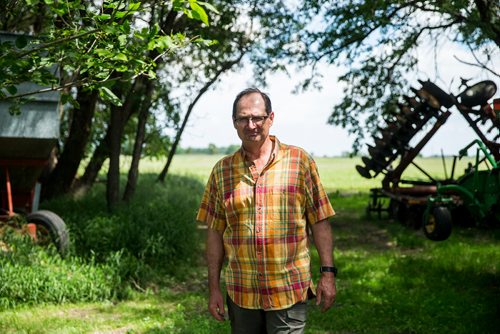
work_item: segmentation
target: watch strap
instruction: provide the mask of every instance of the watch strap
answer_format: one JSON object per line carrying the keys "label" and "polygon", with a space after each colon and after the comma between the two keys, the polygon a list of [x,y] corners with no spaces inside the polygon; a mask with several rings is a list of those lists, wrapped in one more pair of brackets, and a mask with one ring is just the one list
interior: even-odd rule
{"label": "watch strap", "polygon": [[335,277],[336,275],[337,277],[337,268],[334,266],[321,266],[320,269],[320,273],[329,272],[333,273]]}

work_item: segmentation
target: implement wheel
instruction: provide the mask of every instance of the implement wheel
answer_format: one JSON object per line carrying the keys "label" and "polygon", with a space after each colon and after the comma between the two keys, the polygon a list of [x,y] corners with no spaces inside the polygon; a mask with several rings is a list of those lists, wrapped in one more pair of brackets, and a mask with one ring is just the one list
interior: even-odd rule
{"label": "implement wheel", "polygon": [[41,210],[29,214],[26,218],[28,222],[36,225],[37,229],[37,242],[42,245],[47,245],[52,242],[55,245],[61,256],[65,256],[67,254],[69,246],[69,236],[66,225],[60,216],[50,211],[45,210]]}
{"label": "implement wheel", "polygon": [[428,239],[435,241],[441,241],[445,240],[450,236],[452,229],[452,220],[450,211],[445,207],[441,206],[437,206],[430,209],[424,216],[423,227],[424,233]]}

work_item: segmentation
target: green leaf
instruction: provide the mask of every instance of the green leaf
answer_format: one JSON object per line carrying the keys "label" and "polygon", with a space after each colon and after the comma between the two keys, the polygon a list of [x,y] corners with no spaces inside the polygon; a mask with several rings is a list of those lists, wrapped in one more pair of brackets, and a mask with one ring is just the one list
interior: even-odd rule
{"label": "green leaf", "polygon": [[119,19],[120,19],[128,15],[129,15],[133,14],[127,11],[118,11],[115,13],[115,17]]}
{"label": "green leaf", "polygon": [[149,70],[147,75],[149,75],[147,76],[151,79],[155,79],[156,77],[156,72],[152,70]]}
{"label": "green leaf", "polygon": [[173,0],[172,4],[174,12],[175,11],[181,11],[183,6],[184,1],[178,0]]}
{"label": "green leaf", "polygon": [[97,19],[103,21],[108,20],[112,17],[111,16],[110,14],[100,14],[102,15],[97,15],[96,17]]}
{"label": "green leaf", "polygon": [[151,38],[155,37],[158,33],[160,29],[159,30],[159,26],[156,22],[152,27],[149,32],[149,36],[147,37]]}
{"label": "green leaf", "polygon": [[156,39],[156,41],[155,46],[160,48],[163,49],[170,49],[175,47],[175,45],[171,37],[164,35],[166,36],[161,36]]}
{"label": "green leaf", "polygon": [[206,12],[198,3],[194,1],[190,1],[190,6],[192,10],[192,14],[193,18],[194,18],[201,21],[207,25],[209,25],[208,16],[206,13]]}
{"label": "green leaf", "polygon": [[128,38],[128,36],[124,34],[123,34],[119,36],[118,35],[118,39],[120,46],[125,46],[127,42]]}
{"label": "green leaf", "polygon": [[28,42],[28,38],[27,40],[26,36],[20,36],[16,38],[15,44],[17,48],[21,49],[27,46]]}
{"label": "green leaf", "polygon": [[102,99],[107,102],[109,102],[113,104],[118,106],[122,106],[122,102],[121,99],[116,96],[109,88],[105,87],[99,87],[99,94]]}
{"label": "green leaf", "polygon": [[198,38],[194,40],[194,43],[197,43],[208,47],[209,46],[216,45],[220,42],[217,40],[212,40],[200,38]]}
{"label": "green leaf", "polygon": [[128,57],[123,53],[119,53],[117,54],[112,58],[113,60],[128,61]]}
{"label": "green leaf", "polygon": [[198,1],[197,3],[200,5],[201,5],[210,11],[216,13],[216,14],[220,14],[220,12],[211,4],[206,2],[202,2]]}
{"label": "green leaf", "polygon": [[72,93],[65,93],[61,94],[61,102],[63,105],[68,103],[72,105],[74,109],[75,108],[80,108],[80,106],[77,100],[75,100],[71,94]]}
{"label": "green leaf", "polygon": [[135,3],[131,3],[129,6],[129,11],[136,11],[140,8],[141,4],[141,2],[137,2]]}
{"label": "green leaf", "polygon": [[115,66],[115,70],[122,73],[125,72],[126,72],[130,69],[129,66],[125,65],[120,65],[116,67]]}
{"label": "green leaf", "polygon": [[10,86],[6,87],[7,91],[12,95],[13,95],[17,94],[17,90],[18,91],[16,87],[14,86]]}
{"label": "green leaf", "polygon": [[105,49],[96,49],[94,52],[100,57],[111,57],[112,55],[113,54],[109,51]]}

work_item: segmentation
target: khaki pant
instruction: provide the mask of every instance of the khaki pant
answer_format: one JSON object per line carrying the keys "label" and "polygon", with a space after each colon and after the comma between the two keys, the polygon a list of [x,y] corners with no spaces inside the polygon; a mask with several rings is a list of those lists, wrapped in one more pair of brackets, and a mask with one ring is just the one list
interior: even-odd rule
{"label": "khaki pant", "polygon": [[241,308],[237,305],[227,295],[227,301],[229,317],[231,324],[231,334],[303,334],[305,328],[307,312],[307,303],[299,303],[287,309],[272,311],[257,310]]}

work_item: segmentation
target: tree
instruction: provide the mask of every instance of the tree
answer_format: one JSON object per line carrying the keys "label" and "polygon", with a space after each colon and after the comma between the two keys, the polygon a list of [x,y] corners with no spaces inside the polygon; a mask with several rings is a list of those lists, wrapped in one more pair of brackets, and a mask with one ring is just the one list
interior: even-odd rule
{"label": "tree", "polygon": [[[500,40],[499,1],[482,0],[412,1],[367,1],[303,1],[295,4],[282,4],[280,0],[254,7],[255,15],[262,17],[261,25],[274,26],[276,30],[269,30],[259,53],[255,53],[253,58],[256,63],[281,70],[292,64],[302,67],[309,66],[313,69],[309,78],[302,83],[302,89],[318,86],[318,78],[322,76],[318,68],[320,63],[347,66],[346,72],[338,78],[340,85],[345,87],[342,101],[334,107],[329,123],[347,128],[352,133],[356,135],[355,149],[357,149],[365,136],[365,132],[374,130],[381,119],[395,111],[397,97],[408,91],[410,83],[408,79],[417,77],[419,61],[418,47],[426,43],[430,44],[436,54],[446,43],[457,43],[468,48],[475,61],[474,65],[481,68],[489,75],[499,76],[491,66],[492,59],[499,56]],[[256,74],[263,78],[268,74],[257,67]],[[280,11],[275,10],[280,3],[283,7]]]}
{"label": "tree", "polygon": [[[51,196],[66,192],[70,187],[86,148],[95,109],[99,106],[110,110],[109,135],[105,137],[111,159],[108,174],[108,203],[111,208],[118,198],[119,186],[119,160],[123,130],[132,113],[134,106],[141,102],[141,93],[149,93],[143,89],[152,85],[142,84],[156,77],[156,67],[161,61],[175,50],[186,46],[190,42],[181,31],[187,22],[196,20],[208,25],[208,16],[196,0],[164,2],[151,1],[144,4],[132,1],[83,2],[77,1],[66,2],[27,0],[25,6],[20,6],[19,1],[4,3],[5,9],[22,8],[16,11],[23,16],[17,22],[12,14],[5,15],[4,27],[11,31],[20,32],[32,30],[36,23],[38,35],[31,37],[20,35],[14,43],[1,43],[0,48],[0,99],[12,100],[12,111],[16,113],[16,106],[29,95],[45,91],[58,90],[65,92],[62,99],[63,103],[71,102],[74,108],[70,110],[68,138],[64,138],[60,163],[49,177],[45,194]],[[16,85],[25,81],[30,81],[45,86],[40,90],[18,94]],[[139,24],[138,20],[147,15],[163,18],[160,23],[152,20],[149,25]],[[142,89],[136,94],[125,95],[137,88]],[[52,73],[53,65],[57,65],[58,71]],[[199,2],[207,8],[214,9],[208,4]],[[172,25],[179,22],[178,28]],[[196,36],[197,41],[204,41]]]}

